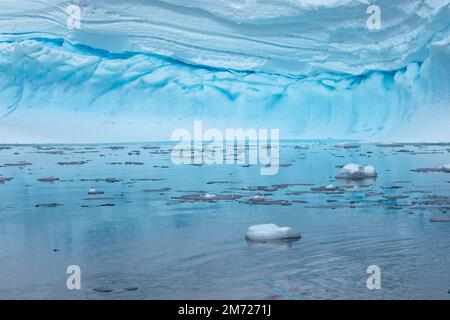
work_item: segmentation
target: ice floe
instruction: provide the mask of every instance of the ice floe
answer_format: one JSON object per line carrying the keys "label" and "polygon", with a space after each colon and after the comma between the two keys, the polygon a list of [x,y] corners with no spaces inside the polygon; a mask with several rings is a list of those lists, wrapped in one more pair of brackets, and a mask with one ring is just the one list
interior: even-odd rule
{"label": "ice floe", "polygon": [[283,240],[297,240],[301,238],[301,234],[288,227],[280,227],[275,224],[263,224],[261,225],[256,225],[249,227],[246,236],[247,241],[261,242]]}
{"label": "ice floe", "polygon": [[365,167],[361,165],[350,163],[352,164],[348,164],[343,167],[341,172],[337,177],[336,175],[336,179],[342,179],[357,180],[371,178],[376,178],[378,175],[374,167],[370,165]]}

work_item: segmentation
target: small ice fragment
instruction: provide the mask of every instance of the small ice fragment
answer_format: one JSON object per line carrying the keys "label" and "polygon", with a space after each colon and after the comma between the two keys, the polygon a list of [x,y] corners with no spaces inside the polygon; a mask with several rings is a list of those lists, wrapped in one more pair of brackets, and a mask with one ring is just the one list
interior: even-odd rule
{"label": "small ice fragment", "polygon": [[257,225],[251,226],[248,230],[246,234],[246,239],[249,241],[260,242],[282,240],[297,240],[301,238],[301,234],[288,227],[280,227],[275,224],[263,224],[261,225]]}
{"label": "small ice fragment", "polygon": [[450,164],[448,164],[443,166],[442,165],[441,170],[444,172],[449,172],[450,174]]}
{"label": "small ice fragment", "polygon": [[392,142],[382,142],[375,145],[378,147],[404,147],[404,144]]}
{"label": "small ice fragment", "polygon": [[27,166],[32,165],[31,163],[24,161],[20,161],[16,162],[10,163],[5,163],[4,166]]}
{"label": "small ice fragment", "polygon": [[128,287],[123,289],[126,291],[134,291],[138,290],[138,287]]}
{"label": "small ice fragment", "polygon": [[91,188],[90,190],[89,188],[88,195],[98,195],[103,194],[105,193],[101,191],[97,191],[95,188]]}
{"label": "small ice fragment", "polygon": [[326,191],[333,191],[337,190],[337,187],[333,185],[327,185],[329,186],[325,186],[324,189]]}
{"label": "small ice fragment", "polygon": [[374,167],[370,165],[365,167],[362,166],[358,164],[355,164],[351,163],[343,167],[341,172],[337,177],[336,175],[336,179],[344,179],[357,180],[369,178],[376,178],[378,174],[377,173]]}
{"label": "small ice fragment", "polygon": [[265,201],[265,197],[264,196],[256,195],[251,199],[251,200],[259,202]]}
{"label": "small ice fragment", "polygon": [[113,289],[106,287],[100,287],[92,289],[97,292],[104,293],[109,293],[114,291]]}
{"label": "small ice fragment", "polygon": [[43,182],[53,182],[58,181],[61,179],[51,176],[47,177],[45,177],[38,179],[38,181]]}
{"label": "small ice fragment", "polygon": [[212,200],[216,198],[216,195],[207,193],[208,194],[206,194],[202,197],[207,200]]}

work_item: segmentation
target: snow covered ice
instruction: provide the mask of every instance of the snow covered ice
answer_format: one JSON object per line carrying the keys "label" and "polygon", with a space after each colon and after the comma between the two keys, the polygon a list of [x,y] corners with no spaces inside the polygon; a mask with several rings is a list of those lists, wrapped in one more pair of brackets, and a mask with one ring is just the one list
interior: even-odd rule
{"label": "snow covered ice", "polygon": [[257,225],[249,227],[246,236],[247,241],[263,242],[267,241],[286,240],[295,240],[301,238],[301,234],[297,232],[288,227],[280,227],[275,224],[264,224],[260,225]]}
{"label": "snow covered ice", "polygon": [[348,164],[343,167],[341,172],[337,177],[336,175],[336,179],[341,179],[358,180],[370,178],[375,178],[379,175],[378,174],[373,166],[370,165],[365,167],[361,165],[350,163],[352,164]]}

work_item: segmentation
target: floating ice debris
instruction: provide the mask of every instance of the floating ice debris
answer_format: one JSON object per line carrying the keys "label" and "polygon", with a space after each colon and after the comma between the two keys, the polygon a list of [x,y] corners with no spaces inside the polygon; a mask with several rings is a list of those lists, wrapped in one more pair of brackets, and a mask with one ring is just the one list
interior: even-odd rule
{"label": "floating ice debris", "polygon": [[63,155],[65,154],[64,151],[60,150],[57,150],[53,151],[38,151],[34,153],[43,154],[59,155]]}
{"label": "floating ice debris", "polygon": [[388,200],[394,201],[396,200],[405,199],[409,198],[409,196],[401,195],[387,195],[383,197],[387,199]]}
{"label": "floating ice debris", "polygon": [[311,188],[311,191],[316,192],[334,193],[338,192],[339,193],[344,191],[342,187],[337,187],[333,185],[327,185],[329,186],[325,186],[315,187]]}
{"label": "floating ice debris", "polygon": [[82,165],[86,163],[86,161],[69,161],[65,162],[57,162],[58,165]]}
{"label": "floating ice debris", "polygon": [[247,200],[241,201],[239,202],[241,203],[257,205],[273,205],[290,206],[291,204],[292,203],[286,200],[268,200],[264,197],[259,195],[257,195]]}
{"label": "floating ice debris", "polygon": [[260,201],[264,201],[266,200],[264,196],[259,195],[255,195],[252,199],[252,200],[257,202]]}
{"label": "floating ice debris", "polygon": [[379,188],[386,190],[395,190],[403,188],[403,186],[393,185],[391,186],[382,186]]}
{"label": "floating ice debris", "polygon": [[171,190],[171,188],[170,188],[164,187],[166,188],[154,189],[147,189],[143,190],[143,192],[152,193],[152,192],[156,193],[160,192],[158,193],[166,192]]}
{"label": "floating ice debris", "polygon": [[211,181],[207,182],[208,185],[217,184],[231,184],[236,183],[238,182],[228,181]]}
{"label": "floating ice debris", "polygon": [[340,148],[350,149],[353,148],[360,148],[361,146],[359,144],[346,142],[341,142],[343,143],[339,143],[335,145],[335,147]]}
{"label": "floating ice debris", "polygon": [[374,192],[368,192],[364,195],[368,197],[382,196],[383,194],[384,193]]}
{"label": "floating ice debris", "polygon": [[341,173],[337,176],[336,175],[336,179],[344,179],[357,180],[369,178],[376,178],[378,174],[377,173],[374,167],[369,165],[369,166],[364,167],[358,164],[355,164],[351,163],[353,164],[348,164],[342,168],[342,169]]}
{"label": "floating ice debris", "polygon": [[405,145],[403,144],[391,142],[382,142],[384,143],[379,143],[375,145],[378,147],[404,147]]}
{"label": "floating ice debris", "polygon": [[144,163],[142,162],[132,162],[128,161],[124,163],[126,164],[124,165],[144,165]]}
{"label": "floating ice debris", "polygon": [[441,172],[450,173],[450,164],[448,164],[441,167],[433,168],[420,168],[412,170],[412,171],[417,172],[422,172],[426,173],[433,172]]}
{"label": "floating ice debris", "polygon": [[60,180],[61,179],[51,176],[47,177],[45,177],[38,179],[38,181],[43,182],[55,182]]}
{"label": "floating ice debris", "polygon": [[91,188],[90,190],[89,188],[88,195],[101,195],[105,193],[101,191],[97,191],[95,188]]}
{"label": "floating ice debris", "polygon": [[4,166],[27,166],[32,165],[31,163],[24,161],[20,161],[16,162],[10,163],[5,163]]}
{"label": "floating ice debris", "polygon": [[111,288],[103,287],[97,287],[99,288],[94,288],[93,290],[100,293],[109,293],[115,291]]}
{"label": "floating ice debris", "polygon": [[216,195],[207,193],[208,194],[203,195],[203,198],[207,200],[214,200],[216,197]]}
{"label": "floating ice debris", "polygon": [[301,238],[301,234],[288,227],[280,227],[275,224],[263,224],[261,225],[256,225],[249,227],[245,237],[248,241],[261,242],[283,240],[298,240]]}
{"label": "floating ice debris", "polygon": [[202,193],[200,194],[184,195],[180,197],[172,197],[173,200],[176,200],[182,202],[197,202],[197,201],[201,202],[205,201],[206,202],[227,201],[237,200],[238,199],[242,197],[243,196],[231,194],[229,195],[214,195],[206,193]]}
{"label": "floating ice debris", "polygon": [[241,190],[248,191],[256,191],[273,192],[277,191],[280,189],[285,189],[291,185],[299,185],[297,184],[275,184],[277,185],[265,186],[253,186],[242,188],[241,189]]}
{"label": "floating ice debris", "polygon": [[39,204],[34,207],[41,208],[53,208],[59,206],[63,206],[60,204],[54,203],[51,203],[47,204]]}
{"label": "floating ice debris", "polygon": [[14,178],[9,178],[1,176],[0,177],[0,184],[3,184],[8,181],[10,181]]}
{"label": "floating ice debris", "polygon": [[450,216],[438,216],[434,217],[432,217],[428,220],[431,222],[450,222]]}

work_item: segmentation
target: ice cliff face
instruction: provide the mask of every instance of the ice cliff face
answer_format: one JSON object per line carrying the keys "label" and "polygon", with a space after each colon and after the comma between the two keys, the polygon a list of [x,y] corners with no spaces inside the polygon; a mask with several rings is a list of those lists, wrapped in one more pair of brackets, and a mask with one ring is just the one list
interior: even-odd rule
{"label": "ice cliff face", "polygon": [[[378,140],[450,141],[450,0],[381,0],[377,1],[335,0],[190,0],[78,1],[2,0],[0,9],[0,142],[90,142],[168,139],[175,128],[190,127],[193,120],[202,118],[207,126],[222,128],[280,128],[282,138],[332,138]],[[367,8],[375,4],[381,11],[380,29],[368,29],[367,21],[371,15]],[[71,25],[70,4],[81,8],[80,27]]]}

